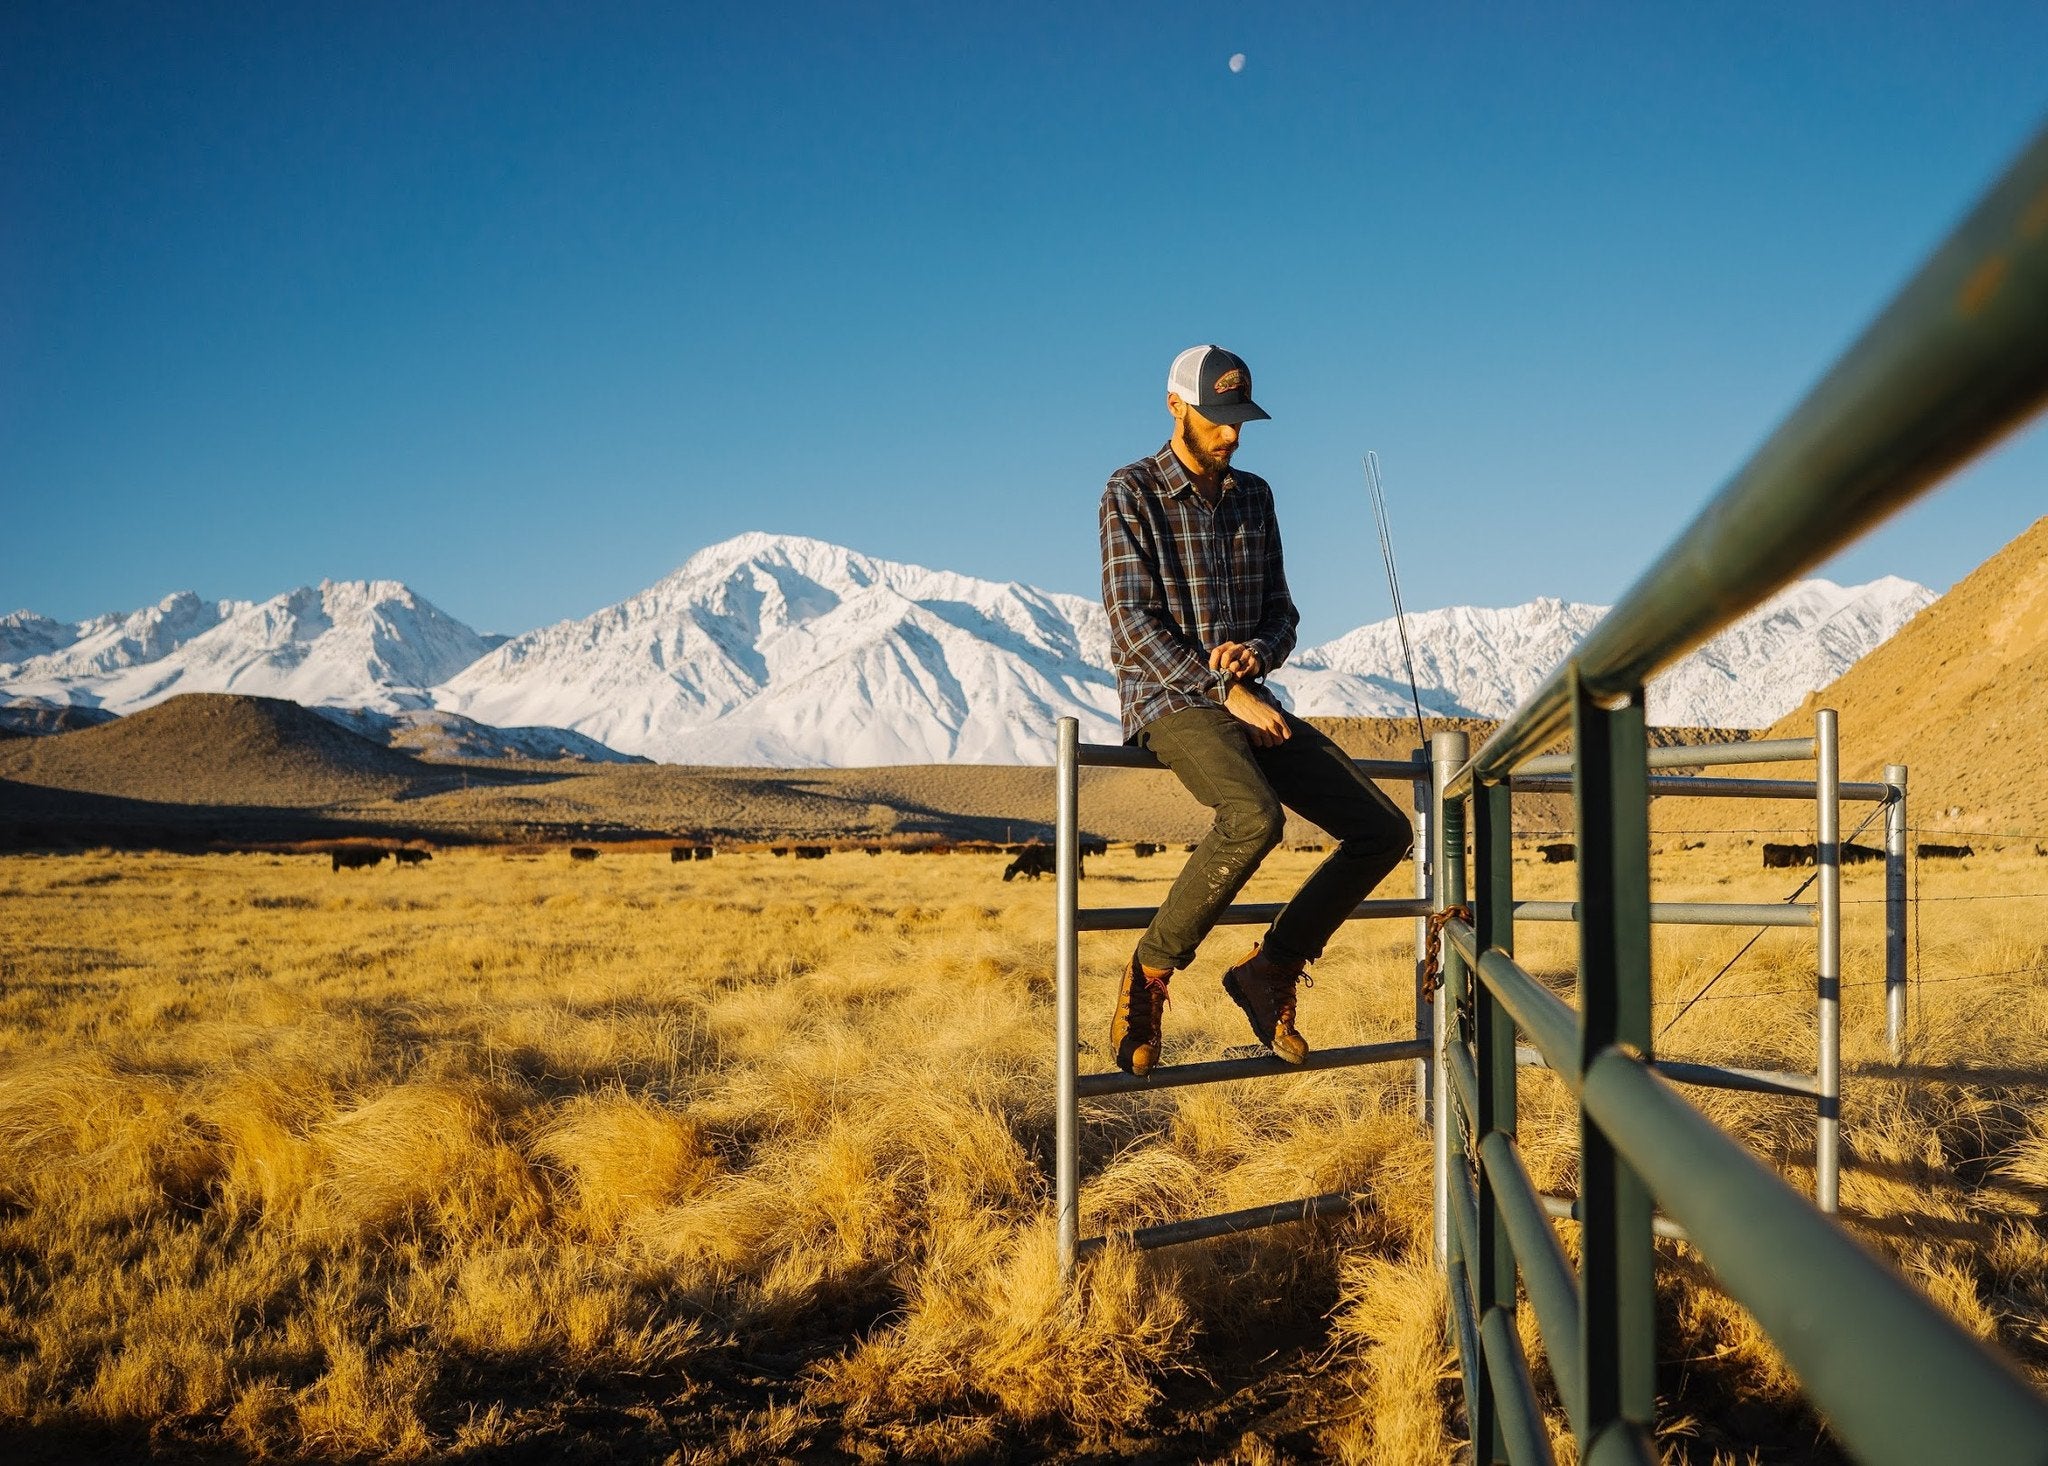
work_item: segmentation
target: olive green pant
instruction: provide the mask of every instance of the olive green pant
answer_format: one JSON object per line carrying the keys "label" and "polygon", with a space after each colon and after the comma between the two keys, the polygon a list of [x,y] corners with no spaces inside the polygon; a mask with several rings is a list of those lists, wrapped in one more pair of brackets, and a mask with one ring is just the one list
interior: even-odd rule
{"label": "olive green pant", "polygon": [[1254,747],[1245,725],[1220,706],[1181,710],[1158,717],[1141,731],[1136,742],[1151,751],[1216,818],[1188,861],[1137,947],[1138,960],[1155,969],[1183,969],[1192,964],[1198,945],[1283,833],[1285,807],[1327,832],[1338,843],[1267,929],[1262,949],[1276,961],[1298,966],[1319,958],[1328,940],[1358,903],[1405,858],[1412,842],[1411,823],[1325,734],[1287,714],[1290,737],[1272,748]]}

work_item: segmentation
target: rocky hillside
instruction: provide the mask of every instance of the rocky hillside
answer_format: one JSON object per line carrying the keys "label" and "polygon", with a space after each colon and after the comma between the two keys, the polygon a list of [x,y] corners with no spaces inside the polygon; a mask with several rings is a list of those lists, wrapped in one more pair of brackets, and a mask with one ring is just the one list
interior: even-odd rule
{"label": "rocky hillside", "polygon": [[1990,832],[2003,831],[2048,843],[2048,517],[2035,523],[1823,692],[1778,722],[1772,734],[1793,737],[1811,731],[1813,707],[1832,706],[1840,713],[1845,778],[1877,779],[1888,762],[1908,765],[1911,821],[1918,827]]}

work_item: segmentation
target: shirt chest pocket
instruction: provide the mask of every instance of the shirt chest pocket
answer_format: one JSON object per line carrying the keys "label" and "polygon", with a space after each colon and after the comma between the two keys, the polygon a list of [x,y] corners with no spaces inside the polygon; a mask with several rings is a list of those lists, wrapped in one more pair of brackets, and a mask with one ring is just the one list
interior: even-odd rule
{"label": "shirt chest pocket", "polygon": [[1234,571],[1242,584],[1256,585],[1262,580],[1264,561],[1267,549],[1267,530],[1263,522],[1247,521],[1237,526],[1231,536],[1231,555]]}

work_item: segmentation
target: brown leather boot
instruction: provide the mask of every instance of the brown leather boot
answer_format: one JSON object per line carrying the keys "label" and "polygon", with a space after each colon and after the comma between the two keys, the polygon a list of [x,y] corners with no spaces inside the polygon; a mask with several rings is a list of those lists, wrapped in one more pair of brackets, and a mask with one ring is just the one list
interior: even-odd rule
{"label": "brown leather boot", "polygon": [[1167,1001],[1171,969],[1161,971],[1140,965],[1135,952],[1123,971],[1110,1032],[1110,1042],[1119,1069],[1141,1078],[1147,1075],[1159,1059],[1162,1041],[1161,1020]]}
{"label": "brown leather boot", "polygon": [[1304,1063],[1310,1047],[1295,1026],[1297,982],[1313,985],[1304,973],[1271,960],[1256,945],[1242,961],[1224,974],[1223,988],[1245,1013],[1257,1038],[1282,1060],[1292,1064]]}

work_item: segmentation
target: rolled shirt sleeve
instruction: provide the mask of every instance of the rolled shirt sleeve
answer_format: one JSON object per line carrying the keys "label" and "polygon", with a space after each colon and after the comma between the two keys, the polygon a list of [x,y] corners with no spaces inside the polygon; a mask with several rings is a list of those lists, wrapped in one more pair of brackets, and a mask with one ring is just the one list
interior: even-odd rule
{"label": "rolled shirt sleeve", "polygon": [[1134,511],[1130,487],[1113,481],[1102,495],[1100,514],[1104,605],[1109,619],[1113,657],[1117,666],[1135,671],[1145,682],[1194,694],[1204,694],[1214,676],[1201,649],[1184,634],[1167,610],[1158,554],[1142,517]]}

